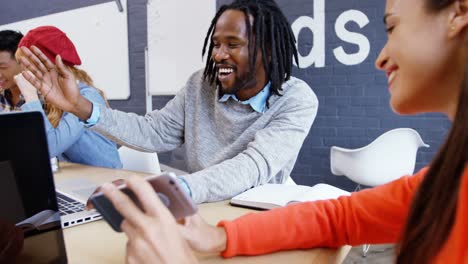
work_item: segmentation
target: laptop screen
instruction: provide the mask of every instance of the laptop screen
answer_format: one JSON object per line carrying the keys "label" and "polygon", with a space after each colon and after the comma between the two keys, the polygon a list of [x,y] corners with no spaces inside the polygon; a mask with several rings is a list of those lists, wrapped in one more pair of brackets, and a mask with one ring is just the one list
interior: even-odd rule
{"label": "laptop screen", "polygon": [[20,243],[20,236],[25,237],[20,255],[15,258],[18,263],[66,263],[66,256],[57,204],[55,191],[42,115],[38,112],[26,112],[24,113],[16,113],[0,114],[0,214],[0,229],[9,230],[14,230],[14,232],[3,232],[4,236],[10,235],[12,237],[0,237],[0,252],[7,252],[11,255],[0,256],[0,262],[13,257],[16,253],[11,250],[12,242]]}

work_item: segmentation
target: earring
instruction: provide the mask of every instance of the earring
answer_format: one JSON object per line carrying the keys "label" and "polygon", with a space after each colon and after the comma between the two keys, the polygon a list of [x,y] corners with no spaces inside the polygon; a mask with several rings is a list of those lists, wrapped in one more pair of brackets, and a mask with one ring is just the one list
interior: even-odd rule
{"label": "earring", "polygon": [[455,26],[451,26],[451,31],[454,31],[455,30]]}

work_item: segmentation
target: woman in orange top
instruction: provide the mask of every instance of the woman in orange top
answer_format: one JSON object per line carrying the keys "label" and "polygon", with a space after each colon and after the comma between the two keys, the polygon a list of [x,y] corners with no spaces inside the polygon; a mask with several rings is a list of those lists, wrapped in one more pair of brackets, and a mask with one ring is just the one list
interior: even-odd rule
{"label": "woman in orange top", "polygon": [[146,262],[187,263],[196,261],[189,247],[202,252],[219,252],[225,257],[262,254],[280,250],[319,247],[336,247],[347,244],[356,245],[367,243],[398,243],[396,263],[468,263],[468,172],[466,168],[468,157],[468,72],[466,67],[468,56],[468,0],[387,0],[384,18],[388,33],[388,41],[376,61],[377,68],[387,73],[393,111],[403,114],[413,114],[427,112],[440,112],[446,114],[453,122],[453,126],[444,145],[431,165],[412,176],[405,176],[389,184],[366,190],[333,200],[301,203],[265,212],[248,214],[233,221],[221,221],[217,227],[208,225],[198,216],[188,217],[183,225],[178,225],[147,183],[138,178],[128,179],[128,186],[136,193],[144,208],[143,212],[112,185],[105,185],[102,189],[125,217],[122,227],[128,237],[127,262]]}

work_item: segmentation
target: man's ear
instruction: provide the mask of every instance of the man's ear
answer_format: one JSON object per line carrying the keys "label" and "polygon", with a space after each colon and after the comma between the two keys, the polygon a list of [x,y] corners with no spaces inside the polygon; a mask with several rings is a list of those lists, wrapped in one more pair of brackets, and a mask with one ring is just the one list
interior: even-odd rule
{"label": "man's ear", "polygon": [[458,36],[459,34],[463,33],[468,26],[468,0],[455,0],[452,7],[450,12],[449,23],[449,38],[453,38]]}

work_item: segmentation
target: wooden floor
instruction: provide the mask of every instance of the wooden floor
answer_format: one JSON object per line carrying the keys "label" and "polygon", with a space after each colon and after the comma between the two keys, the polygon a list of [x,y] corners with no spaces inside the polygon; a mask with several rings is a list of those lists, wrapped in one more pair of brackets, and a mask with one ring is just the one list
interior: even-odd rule
{"label": "wooden floor", "polygon": [[362,246],[353,247],[348,255],[342,264],[389,264],[394,263],[394,245],[387,244],[385,245],[371,245],[366,257],[362,257]]}

